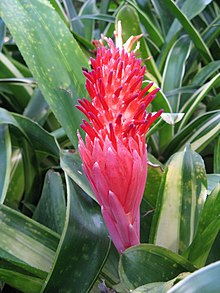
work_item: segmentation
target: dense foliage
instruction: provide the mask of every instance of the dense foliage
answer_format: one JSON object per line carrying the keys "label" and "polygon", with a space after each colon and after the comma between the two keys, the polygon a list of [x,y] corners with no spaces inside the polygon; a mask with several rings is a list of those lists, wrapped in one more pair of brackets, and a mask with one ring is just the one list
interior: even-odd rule
{"label": "dense foliage", "polygon": [[[0,286],[3,292],[93,292],[168,292],[202,292],[220,292],[220,233],[220,97],[219,90],[220,72],[220,9],[218,1],[206,0],[134,0],[120,1],[24,0],[0,0],[0,7],[0,182]],[[124,42],[132,35],[143,34],[136,55],[142,59],[147,68],[144,80],[144,85],[154,82],[153,88],[162,88],[147,110],[155,113],[163,108],[164,112],[147,133],[148,159],[148,176],[141,208],[141,244],[127,249],[120,256],[112,244],[100,212],[100,208],[82,169],[77,149],[78,145],[77,132],[84,116],[75,107],[79,98],[88,97],[81,68],[89,68],[89,59],[96,54],[95,39],[100,39],[101,34],[113,38],[115,25],[120,19],[122,23]]]}

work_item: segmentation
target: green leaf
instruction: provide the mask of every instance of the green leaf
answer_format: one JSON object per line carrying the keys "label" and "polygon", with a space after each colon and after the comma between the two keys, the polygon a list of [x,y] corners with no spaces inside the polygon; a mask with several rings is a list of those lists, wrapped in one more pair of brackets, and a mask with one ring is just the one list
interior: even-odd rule
{"label": "green leaf", "polygon": [[153,221],[151,235],[152,241],[156,244],[167,248],[177,253],[182,253],[190,244],[193,240],[206,196],[207,181],[204,163],[202,159],[198,154],[191,150],[188,144],[184,151],[174,154],[168,162],[160,187],[156,210]]}
{"label": "green leaf", "polygon": [[43,284],[43,280],[32,276],[23,274],[19,272],[8,269],[2,268],[1,266],[0,271],[0,279],[14,288],[15,288],[25,293],[39,293]]}
{"label": "green leaf", "polygon": [[201,68],[198,72],[193,78],[192,80],[192,84],[197,85],[201,85],[206,82],[207,78],[208,79],[215,73],[220,69],[220,59],[219,61],[215,61],[211,62],[207,65]]}
{"label": "green leaf", "polygon": [[[89,59],[91,56],[91,52],[94,52],[95,48],[95,46],[92,42],[87,40],[87,39],[82,36],[78,34],[74,31],[72,31],[72,34],[81,47],[83,51],[83,52]],[[88,64],[87,65],[88,67]]]}
{"label": "green leaf", "polygon": [[214,173],[219,173],[220,175],[220,136],[219,136],[216,141],[215,143],[214,154]]}
{"label": "green leaf", "polygon": [[161,49],[160,53],[156,61],[156,63],[160,72],[162,72],[164,65],[165,62],[171,48],[178,38],[179,36],[177,33],[170,41],[168,44],[166,42]]}
{"label": "green leaf", "polygon": [[219,244],[220,242],[220,231],[219,231],[217,236],[213,244],[208,256],[206,263],[207,264],[205,265],[210,264],[219,260],[220,258]]}
{"label": "green leaf", "polygon": [[[100,3],[99,8],[100,14],[104,14],[107,15],[110,2],[110,0],[101,0]],[[102,21],[99,24],[99,25],[100,32],[104,33],[103,32],[106,27],[106,23]]]}
{"label": "green leaf", "polygon": [[23,61],[21,59],[21,62],[13,58],[11,55],[7,54],[7,56],[12,63],[19,71],[24,77],[25,78],[27,78],[31,80],[32,78],[32,81],[35,85],[36,83],[33,79],[32,75],[29,68],[25,65],[27,64],[20,63]]}
{"label": "green leaf", "polygon": [[[162,90],[165,94],[169,92],[171,90],[178,88],[182,86],[182,81],[184,76],[185,68],[186,61],[189,55],[191,44],[189,39],[188,36],[184,35],[184,36],[180,37],[173,45],[167,57],[163,73],[162,84],[161,86]],[[173,112],[178,112],[179,108],[180,100],[180,94],[176,95],[173,95],[168,97],[169,102],[171,106]]]}
{"label": "green leaf", "polygon": [[[163,109],[165,113],[169,113],[173,111],[172,110],[170,104],[163,91],[161,89],[157,94],[156,96],[151,103],[154,112],[161,110],[159,109]],[[153,82],[149,80],[144,80],[143,83],[144,86],[146,86]],[[154,90],[154,89],[158,88],[158,85],[154,83],[150,89],[150,91]]]}
{"label": "green leaf", "polygon": [[220,184],[220,174],[207,174],[208,190],[208,194],[210,194],[216,186],[219,182]]}
{"label": "green leaf", "polygon": [[[105,27],[103,31],[103,35],[107,36],[108,37],[112,37],[114,35],[115,27],[115,22],[114,24],[112,23],[108,23]],[[118,11],[120,11],[120,9],[124,6],[124,2],[122,1],[118,6],[114,6],[112,13],[112,16],[115,17],[117,16]],[[104,0],[105,4],[106,3],[108,2]],[[109,10],[111,9],[109,6]],[[100,8],[101,10],[101,7]]]}
{"label": "green leaf", "polygon": [[64,5],[67,16],[71,25],[72,31],[74,31],[78,34],[84,37],[83,26],[82,22],[78,19],[75,22],[71,20],[76,17],[77,17],[77,12],[74,5],[75,5],[72,0],[63,0],[63,5]]}
{"label": "green leaf", "polygon": [[2,49],[2,47],[4,43],[5,31],[6,33],[5,25],[2,19],[0,17],[0,52]]}
{"label": "green leaf", "polygon": [[149,38],[159,47],[164,43],[164,40],[162,35],[155,25],[154,25],[152,21],[143,10],[140,9],[135,3],[135,1],[132,1],[128,0],[127,2],[134,7],[137,12],[138,12],[143,23],[148,34],[149,34]]}
{"label": "green leaf", "polygon": [[19,144],[20,145],[21,145],[22,154],[22,158],[25,176],[24,177],[24,184],[25,186],[23,200],[23,204],[22,211],[28,215],[30,215],[30,211],[34,211],[33,210],[29,208],[29,205],[34,205],[36,202],[36,195],[40,195],[41,182],[39,181],[40,171],[39,161],[38,160],[35,152],[29,143],[23,138]]}
{"label": "green leaf", "polygon": [[142,245],[135,246],[128,249],[121,255],[119,265],[119,274],[123,285],[128,291],[136,288],[145,284],[155,282],[162,282],[167,281],[175,277],[179,274],[183,272],[189,271],[191,272],[195,270],[194,266],[184,258],[179,255],[172,252],[164,248],[150,244],[140,244]]}
{"label": "green leaf", "polygon": [[[149,130],[146,135],[146,140],[149,141],[151,148],[152,146],[152,142],[153,134],[159,130],[160,133],[161,129],[167,125],[167,123],[165,123],[164,118],[163,120],[161,116],[159,117],[161,118],[158,118],[157,122],[154,123],[154,124]],[[156,140],[158,139],[154,140],[155,144],[157,144],[158,152],[156,153],[159,153],[158,140]],[[172,128],[171,130],[171,137],[172,135]],[[152,147],[152,151],[153,153],[153,149]],[[170,125],[169,126],[170,128]]]}
{"label": "green leaf", "polygon": [[174,286],[174,284],[175,284],[181,280],[187,277],[190,273],[182,273],[175,278],[167,282],[156,282],[147,284],[133,290],[132,293],[167,293],[168,290]]}
{"label": "green leaf", "polygon": [[84,192],[81,192],[79,188],[75,190],[73,181],[66,176],[67,190],[67,210],[65,226],[61,238],[52,270],[49,274],[42,292],[52,292],[56,291],[71,292],[88,292],[95,281],[103,265],[108,253],[110,241],[100,213],[97,209],[96,203],[93,202],[90,198],[86,197]]}
{"label": "green leaf", "polygon": [[78,45],[65,25],[56,12],[46,0],[2,0],[0,3],[0,12],[4,21],[10,30],[25,60],[32,72],[45,98],[56,117],[66,132],[72,143],[77,146],[76,130],[81,122],[82,116],[74,106],[77,102],[77,97],[82,97],[86,95],[84,84],[85,80],[81,72],[82,67],[87,65],[87,61]]}
{"label": "green leaf", "polygon": [[207,102],[207,111],[218,110],[220,109],[220,92],[218,95],[210,97],[208,97]]}
{"label": "green leaf", "polygon": [[152,157],[149,153],[148,155],[148,159],[149,159],[148,163],[148,167],[147,180],[144,193],[144,199],[153,207],[151,208],[155,208],[156,206],[157,197],[160,185],[163,175],[163,169],[160,162],[156,160],[157,161],[152,161]]}
{"label": "green leaf", "polygon": [[[1,265],[0,268],[3,269],[9,270],[12,272],[18,272],[28,276],[31,276],[43,279],[45,279],[47,275],[47,272],[41,270],[31,266],[15,256],[13,254],[9,253],[3,249],[0,248]],[[0,275],[0,279],[1,281],[1,277]]]}
{"label": "green leaf", "polygon": [[[209,3],[213,1],[211,0],[199,0],[195,1],[188,0],[184,1],[182,6],[181,7],[181,12],[190,20],[194,18],[197,15],[202,12]],[[168,41],[181,29],[181,25],[177,19],[175,19],[171,26],[167,35],[166,40]]]}
{"label": "green leaf", "polygon": [[193,273],[178,283],[171,289],[166,293],[184,293],[188,292],[195,293],[199,292],[206,293],[216,293],[220,292],[220,285],[219,281],[220,269],[220,262],[216,262],[201,269]]}
{"label": "green leaf", "polygon": [[36,86],[36,82],[31,78],[1,78],[0,81],[0,83],[7,84],[7,83],[10,84],[28,85],[32,86]]}
{"label": "green leaf", "polygon": [[49,154],[56,157],[59,157],[59,148],[55,138],[46,131],[39,125],[31,120],[30,119],[18,114],[14,114],[2,108],[0,108],[0,125],[11,125],[16,128],[33,147],[37,151]]}
{"label": "green leaf", "polygon": [[185,257],[189,259],[192,263],[198,267],[204,266],[211,248],[218,233],[220,228],[220,219],[219,215],[220,203],[220,184],[219,182],[210,195],[208,196],[203,209],[201,215],[197,231],[194,240],[184,254]]}
{"label": "green leaf", "polygon": [[168,289],[170,289],[173,285],[174,280],[171,280],[167,282],[157,282],[149,283],[145,285],[139,287],[134,290],[132,290],[132,293],[166,293]]}
{"label": "green leaf", "polygon": [[[95,13],[93,14],[83,14],[73,18],[73,22],[74,21],[78,19],[83,20],[98,20],[107,21],[111,23],[115,23],[115,17],[109,15],[103,14],[99,14]],[[87,0],[89,1],[91,0]]]}
{"label": "green leaf", "polygon": [[[16,260],[17,264],[21,263],[21,265],[27,265],[36,271],[39,270],[45,272],[49,272],[53,262],[56,248],[58,244],[58,236],[50,230],[18,212],[15,211],[1,204],[0,209],[0,232],[1,236],[0,241],[0,255],[4,260],[4,256],[7,255],[7,259],[13,262]],[[42,273],[39,275],[42,276]]]}
{"label": "green leaf", "polygon": [[206,63],[213,61],[213,59],[211,53],[198,32],[194,27],[187,17],[182,12],[178,7],[176,3],[171,0],[164,0],[164,1],[166,5],[167,9],[169,9],[172,14],[178,19],[186,33],[189,35],[195,46],[198,50]]}
{"label": "green leaf", "polygon": [[62,233],[65,221],[66,207],[64,192],[61,177],[59,173],[49,170],[46,174],[42,193],[38,204],[36,208],[32,218],[47,227],[51,229],[60,234]]}
{"label": "green leaf", "polygon": [[218,37],[220,32],[220,16],[218,12],[217,11],[216,16],[211,23],[210,22],[204,31],[202,35],[205,42],[206,42],[207,46],[211,47],[213,44],[214,42],[217,48],[216,47],[217,51],[219,47]]}
{"label": "green leaf", "polygon": [[199,87],[195,85],[191,86],[185,85],[187,86],[183,86],[179,88],[169,91],[170,92],[166,95],[169,96],[174,95],[179,93],[182,94],[187,94],[194,93],[198,88]]}
{"label": "green leaf", "polygon": [[174,18],[172,14],[167,10],[163,0],[152,0],[152,3],[155,8],[155,10],[160,18],[162,28],[163,32],[163,35],[166,35],[168,31],[169,30]]}
{"label": "green leaf", "polygon": [[[84,27],[83,26],[84,34],[85,38],[90,41],[93,39],[94,26],[95,24],[94,19],[88,19],[88,17],[86,16],[91,16],[98,13],[98,10],[96,6],[96,1],[94,0],[87,0],[81,8],[79,12],[79,16]],[[87,18],[87,19],[82,19],[83,16]]]}
{"label": "green leaf", "polygon": [[31,98],[28,104],[23,113],[23,115],[33,120],[39,124],[42,125],[44,124],[49,114],[49,107],[42,94],[38,88],[37,88]]}
{"label": "green leaf", "polygon": [[119,256],[118,252],[113,244],[112,244],[107,258],[105,263],[102,269],[101,273],[99,277],[101,277],[106,280],[106,282],[110,283],[110,287],[111,286],[118,284],[120,281],[118,270]]}
{"label": "green leaf", "polygon": [[68,19],[59,0],[49,0],[49,1],[51,4],[53,6],[60,17],[64,22],[67,26],[68,28],[69,22],[68,24]]}
{"label": "green leaf", "polygon": [[80,157],[77,152],[73,152],[66,150],[61,150],[60,155],[60,163],[61,167],[72,180],[85,192],[94,200],[97,201],[89,183],[89,182],[82,169],[82,162]]}
{"label": "green leaf", "polygon": [[140,233],[141,237],[140,239],[141,243],[145,243],[149,242],[149,238],[151,223],[152,225],[153,212],[156,206],[156,203],[158,195],[160,185],[163,175],[163,170],[164,166],[155,158],[149,153],[148,154],[147,180],[146,183],[144,193],[140,208]]}
{"label": "green leaf", "polygon": [[192,115],[195,111],[199,104],[206,96],[210,90],[214,88],[215,85],[219,83],[220,79],[220,73],[215,76],[207,83],[194,94],[184,105],[180,111],[185,113],[184,118],[183,118],[179,127],[179,129],[183,128],[186,124]]}
{"label": "green leaf", "polygon": [[[136,36],[137,35],[142,34],[142,29],[141,29],[139,17],[136,10],[133,6],[126,4],[118,11],[116,18],[116,25],[119,20],[121,20],[122,24],[122,32],[123,42],[126,42],[128,38],[132,35]],[[145,62],[148,69],[148,70],[155,79],[159,84],[161,80],[161,76],[159,72],[153,59],[153,58],[150,59]],[[144,38],[143,37],[139,40],[140,42],[140,48],[137,52],[141,52],[141,58],[144,60],[148,58],[148,57],[152,55],[150,51]]]}
{"label": "green leaf", "polygon": [[8,128],[7,126],[1,125],[0,128],[0,164],[1,168],[0,183],[0,204],[2,204],[3,203],[6,196],[7,191],[10,180],[11,160],[11,155],[12,151],[11,146],[11,141],[9,133]]}
{"label": "green leaf", "polygon": [[[33,91],[30,87],[27,87],[18,85],[8,84],[7,87],[14,95],[14,99],[13,102],[16,107],[18,111],[22,111],[28,102]],[[24,77],[21,73],[15,66],[10,59],[5,56],[4,54],[0,53],[0,78],[18,78],[20,79]]]}
{"label": "green leaf", "polygon": [[11,167],[10,180],[4,204],[11,207],[11,208],[18,209],[18,207],[23,196],[24,190],[24,170],[21,151],[17,149],[12,153],[11,158]]}
{"label": "green leaf", "polygon": [[[193,141],[192,142],[191,145],[193,150],[200,152],[212,141],[220,134],[220,126],[219,121],[213,121],[215,122],[210,125],[208,125],[208,129],[207,129],[195,139],[194,135],[189,142]],[[220,117],[220,113],[219,111],[219,115]],[[203,128],[202,130],[204,130]]]}
{"label": "green leaf", "polygon": [[[154,111],[158,111],[162,109],[164,110],[164,112],[168,113],[172,112],[172,110],[168,100],[162,90],[160,90],[157,94],[153,101],[151,103],[153,112]],[[160,150],[163,150],[169,141],[171,141],[173,134],[173,130],[171,126],[167,124],[164,124],[159,132],[159,136]],[[147,134],[147,139],[151,134],[153,131],[154,133],[154,127],[152,127]],[[146,79],[143,83],[144,85],[148,85],[151,81],[147,80]],[[158,121],[158,124],[155,124],[155,128],[159,127],[160,128],[161,123],[162,122]],[[155,84],[154,84],[151,89],[152,90],[157,88],[158,86]]]}
{"label": "green leaf", "polygon": [[192,143],[200,140],[199,144],[195,145],[193,149],[197,151],[204,149],[206,145],[218,135],[219,131],[219,123],[220,115],[219,111],[211,111],[213,112],[208,112],[201,115],[193,120],[174,136],[172,143],[168,145],[168,146],[163,154],[166,160],[170,156],[176,151],[182,150],[185,146],[186,142]]}

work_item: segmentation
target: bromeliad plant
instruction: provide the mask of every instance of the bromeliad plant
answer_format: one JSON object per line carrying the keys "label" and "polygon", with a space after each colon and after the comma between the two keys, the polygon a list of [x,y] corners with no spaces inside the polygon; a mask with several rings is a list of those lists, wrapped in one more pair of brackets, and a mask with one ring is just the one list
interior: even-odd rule
{"label": "bromeliad plant", "polygon": [[[219,290],[220,257],[219,252],[220,171],[219,82],[219,7],[217,1],[129,1],[87,1],[79,8],[75,1],[43,0],[0,0],[0,103],[0,279],[3,292],[14,290],[31,293],[60,291],[67,292],[145,292],[152,288],[156,292],[178,292],[189,289],[198,292],[207,285],[210,291]],[[123,33],[119,28],[115,37],[115,45],[111,39],[116,25],[122,21]],[[76,133],[83,119],[83,113],[89,121],[84,120],[81,135]],[[101,42],[91,40],[100,38],[101,34],[105,35]],[[92,69],[87,70],[89,59]],[[203,267],[214,261],[218,262],[209,266]],[[137,40],[141,46],[134,47]],[[149,151],[146,157],[146,142]]]}

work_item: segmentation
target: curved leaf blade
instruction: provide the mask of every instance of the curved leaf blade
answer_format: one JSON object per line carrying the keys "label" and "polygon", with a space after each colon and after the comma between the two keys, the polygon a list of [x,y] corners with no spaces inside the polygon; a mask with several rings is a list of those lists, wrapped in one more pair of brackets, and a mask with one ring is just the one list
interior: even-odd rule
{"label": "curved leaf blade", "polygon": [[124,286],[128,291],[136,288],[145,284],[155,282],[164,282],[174,278],[178,275],[183,272],[189,271],[191,272],[195,270],[195,267],[183,257],[168,250],[164,248],[150,244],[140,244],[142,245],[135,246],[128,249],[121,255],[119,265],[119,273],[121,281]]}
{"label": "curved leaf blade", "polygon": [[160,162],[155,159],[152,155],[148,154],[148,163],[147,180],[144,192],[144,197],[143,195],[144,200],[146,200],[151,207],[154,208],[156,207],[156,203],[160,185],[163,175],[163,167]]}
{"label": "curved leaf blade", "polygon": [[0,183],[0,205],[4,202],[9,184],[10,179],[11,161],[12,150],[11,146],[11,142],[9,133],[8,128],[7,126],[1,125],[0,128],[0,164],[1,168]]}
{"label": "curved leaf blade", "polygon": [[208,188],[208,195],[212,192],[218,183],[220,183],[220,173],[218,174],[207,174]]}
{"label": "curved leaf blade", "polygon": [[174,286],[174,284],[175,284],[189,275],[191,273],[182,273],[175,278],[169,281],[165,282],[156,282],[147,284],[135,289],[135,290],[131,292],[136,293],[167,293],[168,290]]}
{"label": "curved leaf blade", "polygon": [[151,239],[156,244],[167,248],[177,253],[181,253],[186,250],[188,246],[192,243],[197,227],[203,205],[206,198],[207,186],[207,181],[204,163],[201,157],[196,153],[190,149],[189,144],[184,150],[173,155],[168,162],[160,187],[156,210],[153,221],[151,233]]}
{"label": "curved leaf blade", "polygon": [[59,147],[54,137],[42,128],[40,125],[33,121],[28,118],[18,114],[12,113],[2,108],[0,108],[0,125],[10,125],[16,128],[27,140],[34,148],[37,151],[46,153],[56,157],[59,157]]}
{"label": "curved leaf blade", "polygon": [[72,0],[63,0],[63,5],[64,5],[67,16],[71,25],[72,31],[74,31],[82,36],[84,36],[83,27],[83,25],[81,21],[77,19],[74,23],[72,20],[75,17],[77,17],[77,12],[74,5],[75,5]]}
{"label": "curved leaf blade", "polygon": [[6,31],[6,28],[4,23],[2,19],[0,17],[0,52],[2,51],[2,47],[4,43],[4,39]]}
{"label": "curved leaf blade", "polygon": [[220,73],[215,76],[207,83],[192,96],[185,104],[182,108],[181,111],[185,113],[185,114],[183,118],[179,127],[179,129],[183,128],[185,126],[199,104],[205,97],[211,89],[213,89],[216,84],[220,81]]}
{"label": "curved leaf blade", "polygon": [[212,55],[211,54],[208,48],[198,32],[189,20],[185,15],[178,7],[176,3],[171,0],[164,0],[166,6],[180,22],[182,24],[183,28],[188,35],[189,35],[195,46],[198,50],[206,63],[213,61]]}
{"label": "curved leaf blade", "polygon": [[184,256],[189,259],[192,263],[198,267],[202,267],[206,261],[215,239],[219,232],[220,226],[219,210],[220,208],[220,183],[218,183],[215,188],[208,197],[203,208],[197,231],[194,239],[188,249],[184,252]]}
{"label": "curved leaf blade", "polygon": [[61,167],[66,174],[87,194],[94,200],[97,202],[97,200],[92,190],[88,180],[84,173],[82,169],[82,162],[80,157],[78,153],[72,153],[71,151],[61,150],[60,155],[60,163]]}
{"label": "curved leaf blade", "polygon": [[0,3],[0,12],[4,21],[10,30],[22,54],[40,87],[45,98],[59,122],[65,130],[70,140],[76,147],[77,143],[76,130],[81,122],[82,116],[74,106],[77,102],[78,96],[82,97],[86,95],[84,84],[85,80],[81,72],[81,68],[87,65],[87,61],[78,45],[65,25],[48,1],[44,0],[2,0]]}
{"label": "curved leaf blade", "polygon": [[75,190],[73,181],[66,175],[67,191],[67,210],[65,226],[63,232],[56,255],[56,258],[52,269],[41,292],[65,291],[66,292],[88,292],[96,279],[105,261],[109,248],[110,240],[108,237],[107,232],[100,214],[97,210],[96,204],[90,199],[83,197],[86,194],[81,193],[80,189]]}
{"label": "curved leaf blade", "polygon": [[0,256],[4,259],[6,254],[6,259],[14,262],[14,258],[17,263],[25,264],[31,267],[36,271],[49,272],[55,255],[55,251],[59,241],[58,235],[50,230],[29,218],[1,204],[0,209],[0,230],[1,234],[0,243]]}
{"label": "curved leaf blade", "polygon": [[8,188],[6,197],[4,203],[4,204],[10,207],[16,209],[14,210],[18,209],[19,205],[24,193],[24,168],[22,160],[22,155],[20,150],[16,149],[12,154],[11,159],[11,165],[10,180]]}
{"label": "curved leaf blade", "polygon": [[49,107],[42,94],[40,90],[37,88],[31,98],[31,99],[28,104],[23,113],[23,116],[27,117],[33,120],[39,124],[43,126],[46,121],[50,112],[50,111]]}
{"label": "curved leaf blade", "polygon": [[[158,110],[162,109],[167,113],[171,113],[172,111],[170,104],[168,100],[162,90],[160,90],[157,94],[155,98],[151,103],[152,107],[153,107],[153,111],[160,111]],[[143,83],[144,86],[148,85],[153,82],[149,80],[144,80]],[[151,88],[150,91],[154,90],[154,89],[158,88],[158,85],[155,83],[154,83]]]}
{"label": "curved leaf blade", "polygon": [[[207,135],[210,137],[208,141],[204,139],[200,144],[195,145],[194,150],[197,151],[204,149],[204,148],[207,144],[208,143],[218,135],[219,129],[220,128],[219,123],[220,115],[219,111],[211,111],[213,112],[208,112],[203,114],[196,118],[187,125],[180,131],[175,135],[172,141],[172,145],[170,143],[163,154],[165,158],[169,158],[175,151],[179,151],[183,149],[184,148],[186,143],[192,143],[197,141],[203,137]],[[213,131],[214,128],[215,132],[209,136],[209,133]]]}
{"label": "curved leaf blade", "polygon": [[103,14],[99,14],[95,13],[93,14],[83,14],[73,18],[72,20],[74,21],[78,19],[83,20],[97,20],[106,21],[110,23],[115,23],[115,17],[110,15]]}
{"label": "curved leaf blade", "polygon": [[220,136],[219,136],[216,141],[215,143],[214,154],[214,173],[216,173],[220,174]]}
{"label": "curved leaf blade", "polygon": [[[188,58],[191,46],[191,43],[188,37],[189,36],[183,35],[185,36],[180,37],[173,45],[167,57],[163,73],[162,84],[161,86],[162,90],[165,94],[167,93],[171,90],[173,90],[182,86],[182,81],[184,76],[185,70],[185,66],[187,58]],[[178,112],[179,110],[180,98],[180,94],[176,95],[172,95],[167,97],[171,106],[173,112]]]}
{"label": "curved leaf blade", "polygon": [[53,230],[59,234],[61,234],[63,230],[65,220],[66,206],[64,193],[63,186],[60,174],[49,169],[45,177],[43,188],[41,196],[32,218],[43,225]]}
{"label": "curved leaf blade", "polygon": [[79,12],[79,18],[81,19],[81,23],[83,24],[84,35],[87,40],[91,41],[93,38],[94,29],[95,25],[94,18],[93,19],[89,17],[93,17],[94,14],[98,14],[98,10],[96,6],[96,1],[94,0],[89,0],[84,3]]}
{"label": "curved leaf blade", "polygon": [[[14,84],[8,84],[10,83],[6,84],[7,89],[8,89],[14,94],[14,98],[13,103],[16,107],[19,112],[23,110],[23,109],[27,104],[30,98],[33,91],[30,87],[23,86]],[[8,78],[17,79],[19,80],[25,78],[22,74],[16,67],[12,62],[12,60],[11,60],[2,53],[0,53],[0,78],[4,78],[4,79]]]}
{"label": "curved leaf blade", "polygon": [[169,30],[174,18],[172,14],[167,10],[163,0],[153,0],[151,1],[154,7],[156,12],[157,12],[158,16],[160,16],[161,24],[164,36],[165,35],[166,35]]}
{"label": "curved leaf blade", "polygon": [[147,14],[142,11],[135,3],[135,1],[128,0],[127,2],[135,8],[136,10],[140,15],[141,18],[142,16],[142,22],[143,20],[146,29],[150,36],[150,37],[155,44],[159,47],[163,44],[164,40],[162,35],[158,29],[153,23],[147,15]]}
{"label": "curved leaf blade", "polygon": [[219,136],[220,132],[220,125],[219,121],[213,121],[215,122],[211,124],[213,125],[208,125],[208,129],[201,129],[205,132],[199,135],[195,134],[197,135],[196,140],[194,136],[191,137],[192,143],[191,142],[192,149],[198,151],[196,152],[201,152],[207,145],[217,137]]}
{"label": "curved leaf blade", "polygon": [[[123,41],[126,42],[128,38],[132,35],[137,35],[142,34],[142,31],[138,14],[135,8],[131,5],[125,4],[125,5],[121,7],[117,14],[116,19],[116,24],[120,19],[122,23],[123,35]],[[141,57],[143,60],[147,59],[146,65],[148,70],[151,74],[157,81],[157,83],[161,83],[161,77],[160,73],[157,68],[153,58],[152,58],[148,60],[147,58],[152,55],[146,42],[143,36],[140,40],[140,49],[137,51],[141,53]],[[131,4],[133,3],[128,2]]]}
{"label": "curved leaf blade", "polygon": [[220,69],[220,60],[218,61],[214,61],[210,63],[202,68],[198,72],[194,77],[192,80],[192,84],[195,85],[201,85],[209,78]]}
{"label": "curved leaf blade", "polygon": [[[160,90],[155,98],[151,103],[153,111],[157,112],[158,111],[162,109],[167,113],[171,113],[172,111],[170,104],[168,100],[162,90]],[[164,124],[159,131],[159,138],[160,150],[163,150],[166,146],[171,141],[173,134],[173,130],[172,126],[164,123]],[[153,129],[154,127],[152,127],[147,134],[147,137],[149,137],[154,130]],[[145,80],[143,84],[146,85],[144,84],[148,85],[150,82],[149,80]],[[155,127],[159,127],[162,124],[159,120],[158,122],[158,126],[156,123]],[[151,89],[156,89],[158,86],[155,84],[154,84]]]}
{"label": "curved leaf blade", "polygon": [[19,272],[13,270],[9,268],[0,268],[0,279],[4,282],[17,289],[21,291],[21,292],[28,293],[30,292],[35,293],[39,293],[41,289],[43,284],[43,280],[39,278],[37,278],[33,276],[23,274]]}
{"label": "curved leaf blade", "polygon": [[[190,20],[203,11],[205,8],[212,0],[197,0],[197,2],[189,0],[185,0],[181,8],[181,12]],[[171,39],[181,28],[181,24],[177,21],[179,20],[175,19],[170,28],[166,38],[167,41],[171,40]]]}
{"label": "curved leaf blade", "polygon": [[166,293],[183,293],[191,291],[189,292],[195,293],[199,292],[208,293],[212,292],[213,293],[218,293],[220,290],[219,276],[220,274],[220,263],[219,261],[215,263],[214,263],[203,268],[193,273],[177,284]]}

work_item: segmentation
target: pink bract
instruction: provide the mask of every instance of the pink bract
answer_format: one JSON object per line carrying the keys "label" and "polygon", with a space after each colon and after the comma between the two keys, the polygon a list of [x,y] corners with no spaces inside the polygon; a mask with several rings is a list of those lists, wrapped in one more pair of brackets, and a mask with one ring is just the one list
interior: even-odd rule
{"label": "pink bract", "polygon": [[140,243],[140,206],[146,182],[147,172],[147,154],[145,140],[146,134],[150,126],[161,114],[162,110],[153,115],[146,113],[146,108],[154,98],[159,89],[155,89],[148,93],[154,83],[152,83],[141,90],[144,73],[146,69],[142,64],[142,60],[136,58],[134,51],[130,52],[132,45],[140,36],[132,37],[122,46],[120,23],[118,33],[116,36],[116,46],[111,39],[104,38],[110,48],[106,48],[101,41],[97,51],[96,58],[91,60],[92,72],[83,68],[83,72],[86,77],[86,87],[92,102],[85,99],[80,100],[77,108],[83,112],[90,122],[83,120],[81,127],[86,133],[86,139],[85,144],[79,133],[79,151],[83,164],[83,169],[90,183],[94,193],[101,207],[101,211],[112,240],[120,254],[127,248]]}

